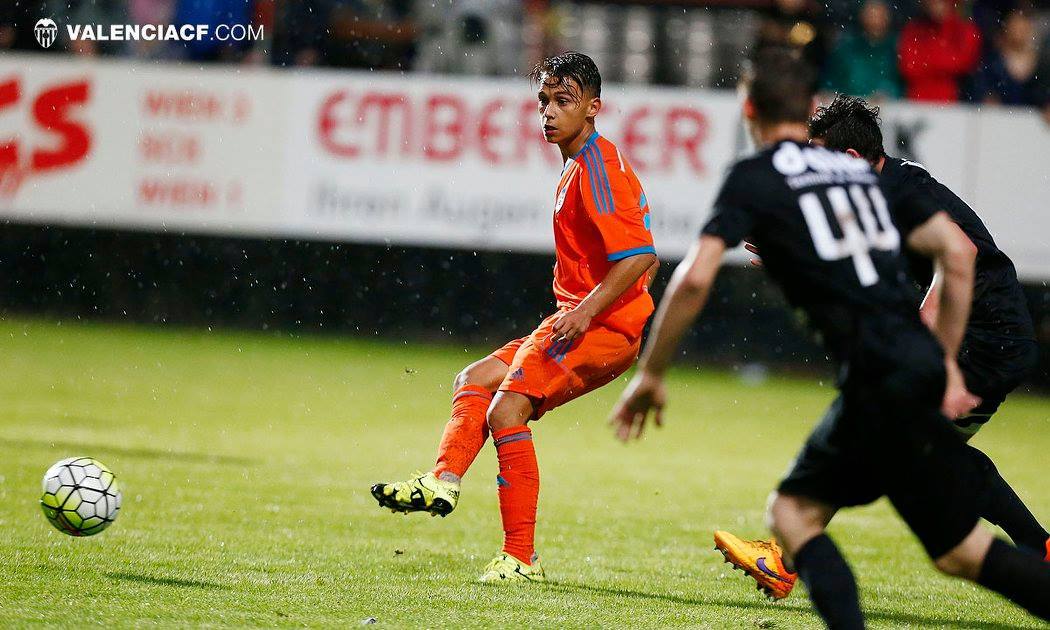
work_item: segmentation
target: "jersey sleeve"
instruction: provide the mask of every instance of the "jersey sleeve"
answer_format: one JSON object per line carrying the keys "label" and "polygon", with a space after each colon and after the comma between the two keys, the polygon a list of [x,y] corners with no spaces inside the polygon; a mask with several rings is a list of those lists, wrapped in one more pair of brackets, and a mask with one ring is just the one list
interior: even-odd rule
{"label": "jersey sleeve", "polygon": [[924,223],[938,212],[945,209],[937,196],[934,180],[925,170],[916,166],[907,169],[907,173],[902,179],[899,185],[899,189],[893,204],[893,215],[898,228],[905,238],[916,228]]}
{"label": "jersey sleeve", "polygon": [[615,262],[635,255],[656,253],[650,228],[649,205],[639,186],[632,186],[631,179],[626,170],[620,168],[618,161],[605,162],[596,149],[585,154],[586,171],[580,181],[582,196],[588,216],[599,232],[608,260]]}
{"label": "jersey sleeve", "polygon": [[745,177],[740,171],[739,166],[735,166],[728,174],[715,200],[711,217],[700,233],[720,237],[728,248],[736,247],[746,237],[750,234],[754,226],[754,214],[747,201],[748,197]]}

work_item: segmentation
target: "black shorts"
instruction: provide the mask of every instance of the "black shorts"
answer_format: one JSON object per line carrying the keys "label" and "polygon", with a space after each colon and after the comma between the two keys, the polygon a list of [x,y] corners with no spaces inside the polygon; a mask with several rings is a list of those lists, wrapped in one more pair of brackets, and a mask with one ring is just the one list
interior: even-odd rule
{"label": "black shorts", "polygon": [[982,398],[982,403],[966,417],[955,421],[955,427],[967,438],[972,437],[994,414],[1010,392],[1017,388],[1036,368],[1038,360],[1037,343],[1032,339],[1008,337],[977,331],[968,331],[960,348],[958,361],[968,389]]}
{"label": "black shorts", "polygon": [[935,341],[927,333],[910,330],[903,334],[872,341],[851,360],[840,394],[806,442],[777,490],[782,493],[810,498],[837,508],[868,504],[885,495],[918,538],[932,559],[940,557],[960,543],[978,523],[977,497],[984,480],[960,435],[938,411],[944,387],[943,360]]}

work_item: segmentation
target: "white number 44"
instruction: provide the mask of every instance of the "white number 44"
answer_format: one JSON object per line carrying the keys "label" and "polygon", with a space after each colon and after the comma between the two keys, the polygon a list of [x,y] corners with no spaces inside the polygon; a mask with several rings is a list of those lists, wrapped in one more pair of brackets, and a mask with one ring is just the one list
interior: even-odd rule
{"label": "white number 44", "polygon": [[843,237],[838,238],[833,234],[824,205],[816,192],[805,193],[798,199],[818,256],[826,262],[852,258],[861,286],[871,286],[878,282],[878,275],[869,250],[896,251],[900,244],[900,237],[890,218],[886,200],[877,186],[852,185],[847,188],[838,186],[829,188],[826,192],[832,214],[838,222]]}

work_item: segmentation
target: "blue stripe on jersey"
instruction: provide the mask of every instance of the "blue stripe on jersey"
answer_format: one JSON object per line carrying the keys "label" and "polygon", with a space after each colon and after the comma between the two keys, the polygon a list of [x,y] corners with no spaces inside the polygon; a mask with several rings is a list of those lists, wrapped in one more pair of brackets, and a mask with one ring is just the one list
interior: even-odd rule
{"label": "blue stripe on jersey", "polygon": [[560,352],[556,360],[561,363],[565,356],[572,346],[573,340],[567,340],[565,344],[560,348]]}
{"label": "blue stripe on jersey", "polygon": [[607,260],[610,261],[618,261],[633,256],[643,254],[655,254],[656,252],[654,246],[643,246],[630,249],[618,251],[608,255]]}
{"label": "blue stripe on jersey", "polygon": [[560,340],[551,345],[546,351],[547,355],[556,360],[565,344],[565,340]]}
{"label": "blue stripe on jersey", "polygon": [[598,182],[598,177],[597,168],[593,161],[593,155],[589,150],[584,152],[583,157],[586,164],[591,185],[592,196],[597,206],[599,215],[604,214],[606,211],[603,198],[600,192],[600,186]]}
{"label": "blue stripe on jersey", "polygon": [[575,159],[579,157],[590,145],[594,143],[599,134],[595,130],[588,138],[585,143],[577,153],[570,158]]}
{"label": "blue stripe on jersey", "polygon": [[647,203],[647,199],[645,194],[643,190],[640,196],[639,202],[639,206],[642,210],[646,207]]}
{"label": "blue stripe on jersey", "polygon": [[615,208],[614,201],[611,189],[611,184],[604,165],[604,160],[596,145],[591,146],[600,169],[600,176],[599,181],[603,186],[603,193],[606,197],[606,204],[607,212],[611,214],[615,212]]}

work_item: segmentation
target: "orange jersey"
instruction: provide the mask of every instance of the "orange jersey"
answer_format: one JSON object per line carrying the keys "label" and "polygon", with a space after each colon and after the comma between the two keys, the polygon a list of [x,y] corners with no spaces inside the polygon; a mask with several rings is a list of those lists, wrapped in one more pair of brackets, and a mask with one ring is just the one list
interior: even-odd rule
{"label": "orange jersey", "polygon": [[[567,160],[557,189],[554,218],[556,260],[553,287],[559,308],[574,308],[603,280],[612,266],[618,261],[631,256],[655,252],[650,226],[650,209],[639,181],[629,163],[612,143],[595,132],[576,155]],[[640,336],[644,326],[655,307],[646,287],[648,274],[644,274],[603,312],[596,317],[595,321],[632,337]]]}

